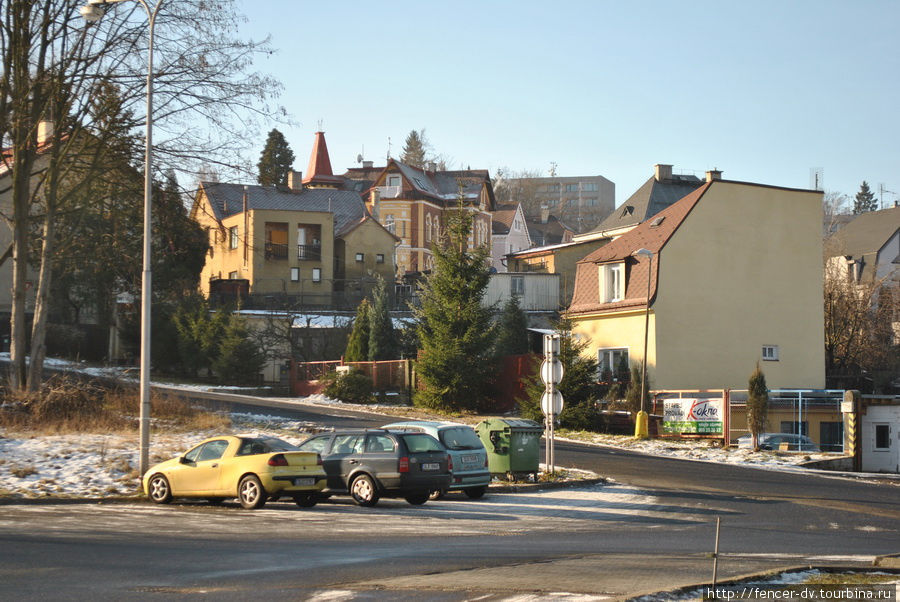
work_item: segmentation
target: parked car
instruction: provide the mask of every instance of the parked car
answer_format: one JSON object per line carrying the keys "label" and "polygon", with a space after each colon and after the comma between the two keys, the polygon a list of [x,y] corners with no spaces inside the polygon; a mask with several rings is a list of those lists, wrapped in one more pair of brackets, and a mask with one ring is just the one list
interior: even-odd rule
{"label": "parked car", "polygon": [[[807,436],[789,433],[764,433],[759,435],[759,448],[765,450],[779,450],[782,444],[787,444],[789,450],[816,452],[821,451],[819,446]],[[737,439],[739,448],[752,448],[752,435],[745,435]]]}
{"label": "parked car", "polygon": [[205,498],[214,504],[236,497],[244,508],[253,509],[262,508],[270,497],[291,496],[300,507],[313,507],[318,499],[317,494],[325,487],[326,477],[321,458],[317,453],[299,450],[296,446],[275,437],[246,435],[242,436],[221,436],[207,439],[180,456],[153,466],[146,472],[142,481],[144,493],[153,501],[160,504],[169,503],[174,497]]}
{"label": "parked car", "polygon": [[447,489],[450,482],[451,457],[445,447],[435,438],[428,434],[377,429],[343,431],[313,436],[300,444],[300,449],[321,454],[327,476],[326,495],[349,493],[357,504],[364,506],[375,506],[381,497],[401,497],[411,504],[420,505],[426,502],[431,491]]}
{"label": "parked car", "polygon": [[[381,427],[387,429],[396,429],[415,432],[424,432],[438,439],[447,449],[452,459],[452,477],[448,490],[462,490],[469,498],[477,499],[482,497],[490,484],[491,476],[488,467],[488,458],[486,449],[472,426],[453,422],[435,421],[408,421],[388,424]],[[437,490],[431,493],[431,499],[437,499],[444,494],[445,490]]]}

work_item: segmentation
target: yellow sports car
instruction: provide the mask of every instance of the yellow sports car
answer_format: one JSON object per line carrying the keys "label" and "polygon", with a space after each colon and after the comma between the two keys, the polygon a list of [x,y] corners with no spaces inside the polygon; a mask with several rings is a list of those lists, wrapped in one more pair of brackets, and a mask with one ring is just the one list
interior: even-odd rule
{"label": "yellow sports car", "polygon": [[313,507],[316,503],[318,494],[327,482],[320,455],[314,452],[300,451],[296,446],[275,437],[242,435],[213,437],[202,442],[182,455],[151,467],[142,478],[143,491],[152,501],[162,504],[168,503],[175,497],[205,498],[214,504],[221,503],[224,499],[237,497],[243,507],[249,509],[262,508],[268,499],[289,496],[301,507]]}

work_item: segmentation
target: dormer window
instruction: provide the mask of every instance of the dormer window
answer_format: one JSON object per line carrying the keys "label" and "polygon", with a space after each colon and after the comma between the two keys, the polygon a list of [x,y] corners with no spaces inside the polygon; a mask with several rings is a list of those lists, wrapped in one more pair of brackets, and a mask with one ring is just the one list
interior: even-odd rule
{"label": "dormer window", "polygon": [[387,186],[392,187],[401,187],[401,175],[387,175]]}
{"label": "dormer window", "polygon": [[604,303],[610,303],[620,301],[624,298],[624,261],[617,263],[612,263],[599,266],[599,277],[600,301]]}

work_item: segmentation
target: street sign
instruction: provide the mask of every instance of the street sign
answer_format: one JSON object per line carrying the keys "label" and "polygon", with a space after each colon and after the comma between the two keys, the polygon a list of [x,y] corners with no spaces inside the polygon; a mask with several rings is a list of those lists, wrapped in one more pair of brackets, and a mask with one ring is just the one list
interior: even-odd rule
{"label": "street sign", "polygon": [[552,383],[556,384],[560,383],[564,373],[563,365],[557,360],[552,361],[544,360],[541,365],[540,372],[542,381],[545,383]]}
{"label": "street sign", "polygon": [[542,412],[546,415],[550,414],[552,408],[552,414],[557,416],[562,412],[564,404],[562,394],[556,390],[551,393],[547,391],[541,396],[541,406]]}

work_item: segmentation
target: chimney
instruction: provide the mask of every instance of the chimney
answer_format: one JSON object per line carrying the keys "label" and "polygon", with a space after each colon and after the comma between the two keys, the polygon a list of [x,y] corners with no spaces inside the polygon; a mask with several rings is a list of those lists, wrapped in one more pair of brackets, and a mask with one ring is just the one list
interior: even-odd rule
{"label": "chimney", "polygon": [[706,182],[718,181],[722,179],[722,171],[715,169],[706,172]]}
{"label": "chimney", "polygon": [[37,140],[38,145],[48,142],[53,135],[54,131],[54,122],[45,120],[38,123]]}
{"label": "chimney", "polygon": [[373,161],[363,161],[362,164],[363,169],[369,169],[373,168]]}
{"label": "chimney", "polygon": [[540,207],[541,214],[540,212],[540,219],[542,224],[547,224],[549,220],[550,210],[548,205],[545,204]]}
{"label": "chimney", "polygon": [[377,221],[380,222],[380,192],[377,188],[372,190],[371,195],[372,206],[371,213],[372,217]]}
{"label": "chimney", "polygon": [[302,183],[302,172],[293,170],[288,170],[287,181],[288,189],[293,192],[302,192],[303,188]]}
{"label": "chimney", "polygon": [[672,172],[673,166],[665,164],[655,164],[655,180],[659,182],[667,181],[672,179]]}
{"label": "chimney", "polygon": [[434,173],[437,171],[437,163],[431,160],[428,164],[428,170]]}

